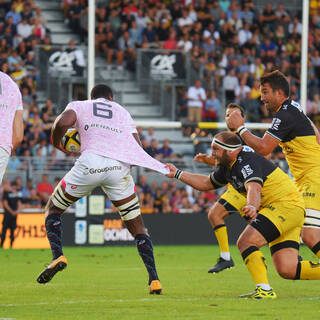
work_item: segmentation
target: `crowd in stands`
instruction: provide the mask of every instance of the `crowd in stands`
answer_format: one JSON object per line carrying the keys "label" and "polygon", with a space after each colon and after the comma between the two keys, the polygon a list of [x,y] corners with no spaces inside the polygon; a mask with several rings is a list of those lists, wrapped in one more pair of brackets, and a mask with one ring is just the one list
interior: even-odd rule
{"label": "crowd in stands", "polygon": [[[202,76],[206,97],[202,103],[202,120],[214,120],[218,118],[217,109],[222,107],[219,101],[212,102],[212,97],[223,89],[226,96],[226,102],[238,102],[247,109],[249,121],[270,121],[270,115],[259,100],[258,81],[263,73],[278,69],[288,76],[292,87],[291,98],[299,102],[301,34],[302,30],[301,9],[287,10],[281,2],[267,2],[265,8],[257,7],[257,2],[250,0],[206,0],[154,1],[114,0],[107,3],[100,1],[96,10],[96,51],[106,59],[110,69],[113,67],[112,60],[120,70],[125,66],[133,69],[137,48],[145,48],[180,49],[190,53],[193,68]],[[310,1],[309,63],[308,90],[309,98],[307,112],[313,117],[320,113],[316,95],[319,90],[320,62],[319,48],[320,40],[320,15],[317,1]],[[81,33],[83,40],[87,31],[87,1],[81,0],[68,1],[64,0],[65,19],[73,29]],[[182,102],[190,97],[183,92],[178,104],[177,117],[183,119],[187,118],[188,110]],[[192,116],[188,120],[199,119]]]}
{"label": "crowd in stands", "polygon": [[[112,0],[110,1],[97,1],[95,39],[96,37],[96,53],[106,59],[109,69],[113,68],[135,70],[136,49],[144,48],[180,49],[190,53],[194,80],[190,87],[182,88],[177,101],[177,119],[188,122],[221,120],[224,114],[224,106],[229,102],[237,102],[246,109],[248,120],[254,122],[270,122],[270,115],[260,101],[259,80],[263,73],[278,69],[288,76],[291,87],[291,98],[300,101],[300,61],[302,25],[301,20],[301,10],[287,10],[281,2],[268,2],[264,8],[257,7],[256,1],[246,0],[186,0],[174,1],[142,0]],[[17,149],[9,164],[9,171],[16,172],[25,168],[21,156],[37,156],[37,166],[47,170],[58,166],[66,158],[63,153],[54,149],[50,143],[50,130],[56,115],[52,102],[49,98],[42,106],[37,102],[37,89],[40,79],[35,62],[35,46],[39,44],[51,45],[50,34],[40,8],[31,0],[2,0],[0,4],[0,70],[11,75],[21,89],[24,107],[24,119],[25,133],[22,145]],[[167,212],[187,208],[197,212],[199,208],[208,208],[215,199],[216,194],[195,193],[187,188],[178,187],[172,182],[156,186],[152,184],[147,191],[138,184],[137,189],[142,207],[153,207],[155,212],[160,211]],[[311,0],[310,15],[308,72],[308,92],[307,113],[320,128],[320,24],[320,10],[315,2]],[[74,32],[80,33],[81,42],[86,43],[88,15],[88,0],[61,0],[66,22]],[[152,156],[161,160],[179,160],[180,158],[170,146],[170,140],[166,140],[160,147],[152,129],[144,136],[139,128],[143,148]],[[26,186],[21,187],[22,193],[26,195],[25,205],[43,206],[47,199],[30,180]],[[206,136],[206,132],[197,129],[186,133],[195,141]],[[57,159],[49,166],[42,160],[48,156]],[[281,151],[273,153],[274,160],[282,159]],[[205,150],[201,144],[195,142],[195,149]],[[11,183],[8,179],[1,188],[6,188]]]}

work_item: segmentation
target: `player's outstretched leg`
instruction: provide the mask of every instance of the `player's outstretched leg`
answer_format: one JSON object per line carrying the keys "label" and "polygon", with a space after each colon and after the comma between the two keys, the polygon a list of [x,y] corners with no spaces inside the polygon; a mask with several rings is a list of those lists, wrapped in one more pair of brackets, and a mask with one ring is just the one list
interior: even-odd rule
{"label": "player's outstretched leg", "polygon": [[217,273],[230,268],[234,267],[234,263],[231,257],[230,252],[228,240],[227,228],[224,222],[224,218],[229,215],[228,212],[224,206],[217,201],[216,204],[209,210],[208,218],[213,228],[215,235],[217,239],[220,251],[220,256],[216,264],[212,268],[208,270],[208,273]]}
{"label": "player's outstretched leg", "polygon": [[154,256],[153,253],[153,248],[151,239],[148,235],[144,234],[137,234],[135,238],[137,249],[144,263],[149,275],[149,290],[150,294],[161,294],[162,290],[162,286],[161,286],[157,273]]}
{"label": "player's outstretched leg", "polygon": [[40,274],[37,278],[37,283],[44,284],[50,281],[54,277],[57,272],[64,270],[67,266],[67,261],[63,254],[62,245],[62,226],[61,215],[72,203],[78,199],[67,194],[61,182],[60,182],[49,200],[46,207],[46,215],[45,224],[47,237],[50,244],[51,249],[53,257],[52,261]]}
{"label": "player's outstretched leg", "polygon": [[153,251],[153,247],[151,239],[146,233],[146,231],[143,220],[141,215],[140,210],[139,202],[137,196],[134,194],[129,197],[120,201],[112,201],[117,208],[122,219],[125,223],[129,231],[135,239],[137,249],[144,263],[149,275],[149,282],[148,280],[149,290],[150,294],[162,294],[162,287],[158,277],[155,262]]}

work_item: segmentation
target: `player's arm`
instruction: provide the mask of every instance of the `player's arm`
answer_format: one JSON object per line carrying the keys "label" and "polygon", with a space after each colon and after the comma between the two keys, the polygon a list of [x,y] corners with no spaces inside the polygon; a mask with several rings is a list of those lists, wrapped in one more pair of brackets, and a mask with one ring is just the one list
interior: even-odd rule
{"label": "player's arm", "polygon": [[262,188],[261,184],[260,184],[256,182],[249,182],[245,184],[245,186],[247,193],[247,202],[246,206],[243,207],[243,211],[247,217],[252,218],[250,219],[255,219],[257,215],[257,209],[259,208],[261,201],[261,194]]}
{"label": "player's arm", "polygon": [[[181,181],[200,191],[204,191],[213,190],[214,188],[212,184],[209,176],[202,175],[200,174],[196,174],[190,173],[186,171],[182,171],[176,168],[173,164],[167,162],[166,167],[171,171],[166,176],[170,178],[177,178]],[[179,176],[176,175],[179,174]]]}
{"label": "player's arm", "polygon": [[243,140],[244,140],[245,144],[253,148],[257,152],[262,155],[266,155],[272,152],[275,148],[278,145],[279,141],[270,135],[266,134],[261,138],[256,136],[249,131],[244,127],[244,119],[239,112],[232,112],[226,116],[226,121],[229,128],[237,128],[236,130],[240,135]]}
{"label": "player's arm", "polygon": [[18,200],[18,204],[17,208],[16,213],[20,213],[23,207],[21,200]]}
{"label": "player's arm", "polygon": [[62,137],[63,137],[67,130],[75,124],[77,119],[75,111],[71,109],[65,110],[62,114],[57,117],[53,124],[51,134],[52,140],[52,144],[57,148],[65,152],[65,151],[62,146],[61,141]]}
{"label": "player's arm", "polygon": [[201,162],[206,164],[210,166],[215,166],[216,164],[216,160],[211,154],[210,156],[206,154],[200,153],[196,155],[193,160],[197,162]]}
{"label": "player's arm", "polygon": [[23,110],[17,110],[15,113],[13,124],[13,129],[12,142],[13,148],[15,148],[19,146],[23,140],[24,131],[23,116]]}
{"label": "player's arm", "polygon": [[316,137],[318,145],[319,143],[320,145],[320,134],[316,126],[311,120],[309,117],[308,119],[310,122],[314,130]]}
{"label": "player's arm", "polygon": [[279,142],[279,141],[268,134],[266,132],[262,138],[256,136],[249,131],[247,130],[241,134],[241,138],[244,140],[245,144],[251,147],[258,153],[264,156],[268,155],[270,153],[278,146]]}

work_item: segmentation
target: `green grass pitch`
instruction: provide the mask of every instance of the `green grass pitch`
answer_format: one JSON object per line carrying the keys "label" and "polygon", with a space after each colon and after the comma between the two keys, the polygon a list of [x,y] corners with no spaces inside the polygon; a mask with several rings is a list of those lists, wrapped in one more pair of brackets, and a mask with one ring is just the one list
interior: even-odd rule
{"label": "green grass pitch", "polygon": [[[59,272],[51,282],[45,285],[37,284],[36,278],[46,263],[50,262],[51,254],[49,250],[0,250],[0,319],[131,319],[200,319],[259,319],[263,320],[304,319],[320,319],[320,281],[297,281],[281,279],[275,272],[268,248],[263,249],[268,265],[269,279],[279,298],[272,300],[255,301],[237,298],[238,295],[252,291],[254,286],[238,252],[236,247],[232,247],[232,255],[236,264],[235,268],[213,275],[206,272],[213,265],[218,257],[218,248],[214,246],[155,246],[155,256],[159,274],[163,289],[163,295],[148,295],[147,274],[134,246],[129,247],[79,248],[66,247],[64,252],[68,260],[68,268],[62,272]],[[300,251],[304,258],[316,261],[316,257],[305,246]]]}

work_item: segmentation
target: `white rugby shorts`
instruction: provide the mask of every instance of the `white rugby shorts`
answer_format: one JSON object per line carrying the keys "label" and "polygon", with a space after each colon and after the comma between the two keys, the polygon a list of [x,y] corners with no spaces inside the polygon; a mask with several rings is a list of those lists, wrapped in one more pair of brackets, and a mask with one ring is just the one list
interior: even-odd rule
{"label": "white rugby shorts", "polygon": [[62,181],[62,185],[65,187],[66,192],[72,196],[80,198],[89,194],[97,187],[101,187],[111,201],[115,201],[124,199],[132,195],[135,191],[135,187],[133,179],[130,173],[130,165],[113,159],[87,152],[81,155],[77,160],[75,164],[69,172],[65,176]]}
{"label": "white rugby shorts", "polygon": [[6,170],[8,163],[10,155],[9,154],[6,150],[0,147],[0,183],[2,183],[2,180]]}

